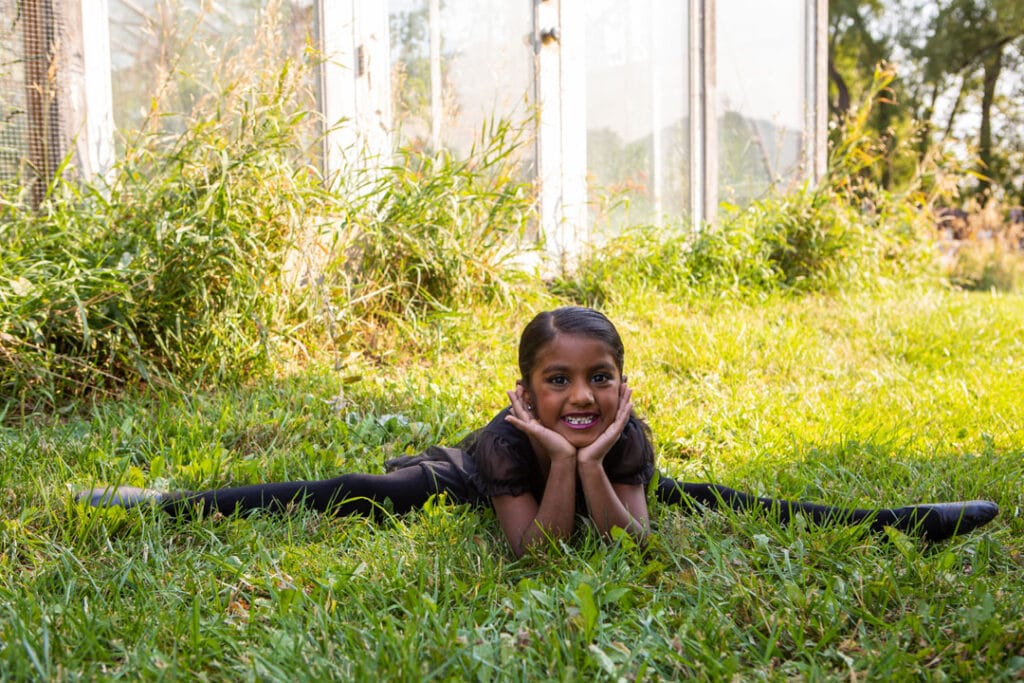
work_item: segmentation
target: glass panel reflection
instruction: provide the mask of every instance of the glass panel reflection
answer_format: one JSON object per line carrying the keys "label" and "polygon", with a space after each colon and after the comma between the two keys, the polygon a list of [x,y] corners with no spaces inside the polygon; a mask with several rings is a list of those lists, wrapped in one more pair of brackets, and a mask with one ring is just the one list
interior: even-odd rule
{"label": "glass panel reflection", "polygon": [[[225,61],[254,46],[255,33],[267,0],[222,0],[212,3],[195,0],[109,0],[109,23],[111,50],[113,117],[115,125],[123,131],[138,129],[145,125],[171,131],[182,131],[195,103],[217,85]],[[301,57],[311,37],[313,22],[313,0],[291,0],[280,4],[273,44],[265,40],[250,57],[264,59],[270,68],[279,68],[273,60],[282,60],[286,54]],[[299,106],[315,107],[314,90],[310,86],[308,102]]]}
{"label": "glass panel reflection", "polygon": [[[398,144],[430,150],[439,145],[460,156],[466,154],[486,122],[498,117],[520,124],[528,124],[533,100],[532,4],[522,0],[441,0],[437,3],[439,40],[440,84],[433,84],[431,72],[431,16],[429,0],[392,0],[389,5],[392,70],[392,98]],[[532,145],[523,145],[520,160],[530,167],[535,156]],[[440,89],[439,98],[432,103],[434,87]],[[441,119],[435,124],[435,113],[439,113]]]}
{"label": "glass panel reflection", "polygon": [[686,3],[667,0],[643,0],[625,3],[617,0],[590,0],[587,4],[587,36],[586,40],[588,197],[591,223],[597,236],[624,226],[652,222],[677,222],[687,214],[689,206],[689,159],[688,54],[687,50],[688,20]]}
{"label": "glass panel reflection", "polygon": [[773,186],[785,189],[801,178],[801,152],[806,109],[805,68],[806,3],[801,0],[765,0],[756,4],[740,0],[719,0],[716,5],[719,165],[719,201],[742,206],[763,195]]}

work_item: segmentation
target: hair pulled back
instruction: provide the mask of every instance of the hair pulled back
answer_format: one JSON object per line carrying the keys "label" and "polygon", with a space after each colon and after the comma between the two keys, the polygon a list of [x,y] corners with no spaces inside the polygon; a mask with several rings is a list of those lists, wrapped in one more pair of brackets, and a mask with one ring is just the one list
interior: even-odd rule
{"label": "hair pulled back", "polygon": [[620,336],[612,322],[603,314],[591,308],[572,306],[567,306],[539,313],[527,324],[522,333],[519,346],[518,360],[522,381],[528,382],[538,355],[543,347],[549,343],[559,334],[578,336],[603,342],[611,352],[618,371],[622,374],[624,363],[624,346]]}

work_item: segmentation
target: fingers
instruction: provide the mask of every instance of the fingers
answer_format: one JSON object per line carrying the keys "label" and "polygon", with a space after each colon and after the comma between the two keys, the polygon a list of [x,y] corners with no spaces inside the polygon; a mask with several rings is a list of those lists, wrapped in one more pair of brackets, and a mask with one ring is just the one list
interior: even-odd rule
{"label": "fingers", "polygon": [[528,407],[524,390],[521,385],[517,385],[515,390],[506,391],[510,400],[511,416],[523,421],[528,421],[532,419],[532,413]]}
{"label": "fingers", "polygon": [[609,430],[614,428],[618,433],[622,430],[632,413],[633,405],[631,398],[633,390],[624,383],[620,387],[620,397],[617,411],[615,419]]}
{"label": "fingers", "polygon": [[528,402],[525,390],[520,384],[514,389],[506,392],[510,401],[510,411],[505,420],[524,433],[535,435],[544,430],[543,426],[536,419]]}
{"label": "fingers", "polygon": [[624,382],[620,385],[619,394],[619,401],[614,419],[603,433],[591,444],[580,450],[580,457],[584,460],[602,460],[621,435],[632,413],[633,404],[631,399],[632,391]]}
{"label": "fingers", "polygon": [[615,415],[615,421],[624,417],[623,424],[633,413],[633,389],[624,382],[618,388],[618,411]]}

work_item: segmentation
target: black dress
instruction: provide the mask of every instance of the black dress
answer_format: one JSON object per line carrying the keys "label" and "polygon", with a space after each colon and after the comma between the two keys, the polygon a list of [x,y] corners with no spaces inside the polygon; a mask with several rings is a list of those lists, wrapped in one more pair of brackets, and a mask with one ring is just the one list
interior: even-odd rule
{"label": "black dress", "polygon": [[[486,504],[494,496],[517,496],[530,492],[539,503],[545,489],[545,475],[527,436],[505,420],[510,411],[506,407],[484,427],[471,433],[454,448],[430,447],[422,454],[389,459],[385,464],[387,471],[392,472],[411,467],[422,467],[437,481],[439,490],[444,490],[454,501]],[[631,416],[618,440],[612,447],[602,463],[611,483],[647,486],[654,474],[654,453],[643,423]],[[581,488],[577,486],[577,510],[582,512],[585,508]]]}

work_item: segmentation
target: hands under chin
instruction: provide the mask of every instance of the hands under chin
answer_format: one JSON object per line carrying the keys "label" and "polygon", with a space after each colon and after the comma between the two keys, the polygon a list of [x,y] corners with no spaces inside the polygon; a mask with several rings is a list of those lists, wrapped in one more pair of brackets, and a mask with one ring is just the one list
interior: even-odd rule
{"label": "hands under chin", "polygon": [[575,459],[577,455],[577,449],[561,435],[545,426],[537,419],[527,407],[525,393],[523,388],[520,384],[515,391],[507,392],[511,402],[511,411],[505,419],[526,435],[537,453],[545,455],[552,462]]}
{"label": "hands under chin", "polygon": [[620,397],[615,419],[592,443],[578,449],[563,436],[542,424],[527,407],[525,394],[522,386],[517,386],[516,390],[507,392],[511,402],[511,410],[507,420],[527,435],[535,451],[546,456],[553,463],[557,461],[575,459],[579,465],[602,464],[605,457],[620,436],[632,412],[631,389],[623,382],[620,386]]}
{"label": "hands under chin", "polygon": [[577,451],[577,460],[580,465],[597,464],[602,464],[605,457],[620,436],[632,412],[633,405],[631,399],[632,391],[623,380],[620,386],[620,393],[618,407],[615,418],[608,428],[591,443]]}

